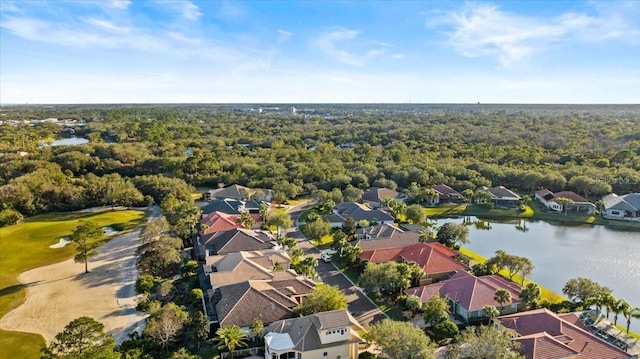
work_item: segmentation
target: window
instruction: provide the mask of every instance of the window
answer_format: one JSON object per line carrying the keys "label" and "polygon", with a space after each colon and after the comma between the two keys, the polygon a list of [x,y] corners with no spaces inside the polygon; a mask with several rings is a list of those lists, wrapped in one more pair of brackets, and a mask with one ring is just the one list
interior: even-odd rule
{"label": "window", "polygon": [[341,335],[344,335],[345,333],[345,329],[341,329],[340,332]]}
{"label": "window", "polygon": [[620,211],[611,211],[611,215],[618,216],[620,215]]}
{"label": "window", "polygon": [[327,357],[328,356],[328,352],[323,352],[323,357]]}

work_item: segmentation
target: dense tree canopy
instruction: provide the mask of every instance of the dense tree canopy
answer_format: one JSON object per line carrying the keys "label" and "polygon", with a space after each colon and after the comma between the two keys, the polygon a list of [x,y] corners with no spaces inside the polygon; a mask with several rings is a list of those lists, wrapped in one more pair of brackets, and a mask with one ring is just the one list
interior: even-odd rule
{"label": "dense tree canopy", "polygon": [[389,358],[404,358],[427,359],[435,358],[435,352],[434,347],[430,340],[422,330],[409,322],[403,322],[386,319],[370,326],[370,330],[364,334],[364,338],[369,341],[375,343],[378,348]]}
{"label": "dense tree canopy", "polygon": [[120,353],[114,351],[115,347],[115,341],[111,336],[104,333],[104,325],[89,317],[80,317],[67,324],[62,332],[58,333],[50,345],[43,349],[43,354],[42,358],[47,359],[120,359]]}

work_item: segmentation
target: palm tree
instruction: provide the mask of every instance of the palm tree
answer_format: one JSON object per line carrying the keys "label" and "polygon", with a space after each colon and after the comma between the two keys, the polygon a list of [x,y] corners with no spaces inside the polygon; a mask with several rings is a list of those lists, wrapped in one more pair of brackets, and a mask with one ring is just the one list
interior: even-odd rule
{"label": "palm tree", "polygon": [[464,197],[465,201],[465,202],[470,203],[473,201],[474,195],[474,191],[471,189],[465,189],[462,193]]}
{"label": "palm tree", "polygon": [[611,309],[614,314],[614,325],[617,325],[617,321],[619,314],[623,313],[624,310],[626,306],[629,306],[629,304],[626,300],[622,299],[619,299],[614,302]]}
{"label": "palm tree", "polygon": [[499,289],[495,291],[493,299],[500,304],[501,307],[512,300],[510,292],[505,289]]}
{"label": "palm tree", "polygon": [[238,326],[234,325],[232,326],[219,328],[216,332],[216,334],[218,337],[217,341],[219,345],[219,349],[222,348],[226,348],[230,353],[230,357],[233,358],[233,351],[238,347],[242,347],[247,345],[246,340],[248,340],[248,337]]}
{"label": "palm tree", "polygon": [[528,283],[522,290],[520,294],[520,298],[527,308],[529,308],[533,302],[539,298],[541,293],[540,289],[538,285],[534,283]]}
{"label": "palm tree", "polygon": [[491,319],[495,318],[495,317],[499,316],[500,312],[499,311],[495,306],[491,305],[486,305],[483,307],[483,311],[485,315]]}
{"label": "palm tree", "polygon": [[635,308],[630,305],[630,303],[623,299],[620,299],[619,303],[621,311],[623,315],[627,321],[627,333],[629,332],[629,328],[631,323],[632,313]]}
{"label": "palm tree", "polygon": [[240,216],[236,219],[236,223],[247,229],[251,229],[251,228],[255,222],[255,221],[251,216],[249,212],[245,211],[242,211]]}
{"label": "palm tree", "polygon": [[636,307],[632,309],[631,309],[629,318],[627,318],[627,334],[629,333],[631,318],[640,319],[640,307]]}
{"label": "palm tree", "polygon": [[531,203],[532,202],[532,198],[528,195],[525,195],[521,197],[521,203],[525,206],[529,206]]}
{"label": "palm tree", "polygon": [[570,205],[574,203],[574,202],[572,199],[564,197],[559,197],[554,201],[562,206],[564,210],[566,216],[567,215],[568,209],[568,205]]}
{"label": "palm tree", "polygon": [[616,299],[615,298],[612,294],[608,293],[604,293],[599,295],[601,303],[605,307],[606,313],[606,318],[609,319],[609,313],[612,311],[614,303],[616,303]]}

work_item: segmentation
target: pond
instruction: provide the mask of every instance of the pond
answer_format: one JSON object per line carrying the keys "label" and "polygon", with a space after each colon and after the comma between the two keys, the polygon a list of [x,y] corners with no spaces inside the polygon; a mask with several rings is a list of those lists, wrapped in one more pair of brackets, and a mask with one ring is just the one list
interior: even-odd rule
{"label": "pond", "polygon": [[60,146],[64,146],[79,145],[88,143],[89,141],[88,139],[79,137],[74,137],[72,138],[68,138],[50,141],[40,141],[39,146],[40,147],[53,146],[51,147]]}
{"label": "pond", "polygon": [[[627,299],[634,307],[640,307],[640,231],[620,230],[600,225],[569,225],[555,224],[543,221],[521,221],[516,220],[505,222],[487,222],[488,228],[480,225],[470,224],[469,243],[463,246],[485,257],[492,257],[499,248],[508,253],[529,258],[536,265],[530,279],[560,294],[563,287],[567,280],[578,277],[586,277],[611,288],[615,297]],[[437,220],[437,226],[448,222],[463,223],[463,218]],[[640,319],[632,321],[632,330],[640,332]],[[477,218],[471,217],[471,221],[479,224]],[[627,322],[621,315],[618,321]]]}

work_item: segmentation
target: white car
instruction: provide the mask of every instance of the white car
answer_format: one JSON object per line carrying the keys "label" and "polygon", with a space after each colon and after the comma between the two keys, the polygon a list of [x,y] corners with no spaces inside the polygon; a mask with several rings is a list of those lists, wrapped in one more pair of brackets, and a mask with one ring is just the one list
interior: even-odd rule
{"label": "white car", "polygon": [[320,258],[325,262],[331,262],[331,255],[330,255],[327,253],[322,253]]}
{"label": "white car", "polygon": [[337,250],[333,249],[326,249],[321,252],[321,254],[324,254],[333,255],[338,253]]}

